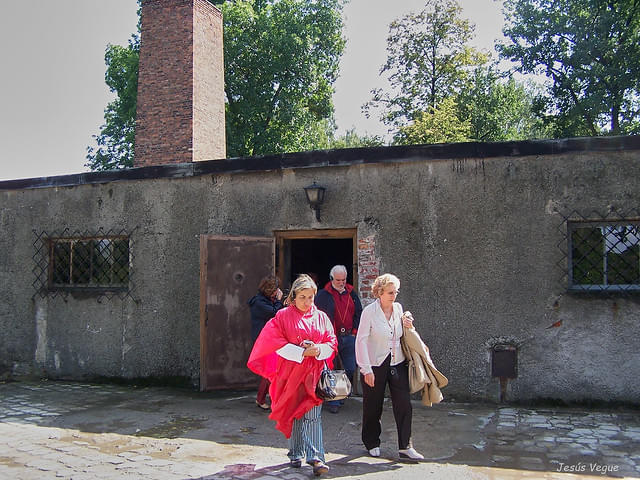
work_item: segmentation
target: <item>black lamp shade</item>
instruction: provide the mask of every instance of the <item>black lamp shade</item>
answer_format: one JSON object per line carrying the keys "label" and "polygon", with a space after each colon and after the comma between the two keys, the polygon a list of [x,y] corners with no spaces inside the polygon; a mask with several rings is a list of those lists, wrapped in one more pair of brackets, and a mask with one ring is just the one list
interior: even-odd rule
{"label": "black lamp shade", "polygon": [[319,185],[314,181],[312,185],[305,187],[304,188],[309,204],[313,208],[322,204],[324,200],[324,197],[326,188]]}

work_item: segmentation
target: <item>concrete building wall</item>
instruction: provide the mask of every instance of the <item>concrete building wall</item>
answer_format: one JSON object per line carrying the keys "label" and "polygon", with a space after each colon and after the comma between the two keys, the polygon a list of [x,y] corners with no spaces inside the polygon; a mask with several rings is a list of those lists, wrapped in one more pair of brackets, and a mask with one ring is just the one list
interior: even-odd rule
{"label": "concrete building wall", "polygon": [[[8,332],[15,328],[21,332],[20,336],[10,335],[0,343],[0,357],[18,363],[17,371],[27,372],[35,359],[34,372],[54,377],[89,378],[96,376],[131,378],[181,376],[197,378],[198,362],[198,235],[207,225],[190,225],[190,211],[195,200],[175,187],[164,183],[135,181],[123,183],[5,192],[1,211],[16,213],[21,223],[6,250],[6,259],[18,264],[12,268],[19,276],[4,284],[1,304],[10,306],[15,314],[8,318]],[[32,287],[35,232],[93,232],[99,228],[132,231],[132,295],[125,298],[101,298],[81,292],[73,294],[41,297]]]}
{"label": "concrete building wall", "polygon": [[[506,385],[507,399],[609,400],[637,402],[640,390],[634,376],[640,361],[638,352],[640,308],[632,295],[582,295],[567,292],[566,274],[566,221],[571,212],[617,218],[617,212],[630,212],[640,204],[640,146],[635,138],[621,139],[574,140],[571,148],[562,149],[562,142],[521,142],[472,146],[477,155],[467,156],[470,146],[394,147],[306,153],[256,159],[239,159],[115,173],[21,182],[0,182],[0,260],[2,280],[0,295],[0,365],[15,372],[40,371],[50,377],[184,377],[197,384],[199,373],[199,238],[200,234],[272,236],[275,230],[355,228],[369,264],[358,266],[362,273],[376,263],[380,272],[394,272],[402,281],[398,301],[416,317],[416,326],[431,349],[434,362],[451,381],[444,395],[460,400],[498,400],[500,384],[491,374],[491,348],[498,343],[517,347],[518,376]],[[37,296],[32,285],[35,232],[124,229],[132,234],[132,296],[97,299],[79,295]],[[306,202],[303,187],[314,181],[328,187],[320,223]],[[366,275],[360,274],[360,288],[366,287]]]}

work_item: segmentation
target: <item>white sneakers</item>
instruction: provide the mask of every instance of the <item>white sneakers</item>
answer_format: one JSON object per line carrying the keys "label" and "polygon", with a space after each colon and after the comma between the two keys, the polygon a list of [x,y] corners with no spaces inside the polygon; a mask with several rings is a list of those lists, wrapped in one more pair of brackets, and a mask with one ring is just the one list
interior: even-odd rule
{"label": "white sneakers", "polygon": [[[423,460],[424,456],[418,452],[412,447],[408,447],[410,448],[399,450],[399,455],[400,459]],[[368,450],[370,457],[380,457],[381,453],[380,447],[375,447]]]}
{"label": "white sneakers", "polygon": [[399,451],[399,457],[402,459],[420,460],[424,459],[424,456],[416,451],[413,447],[409,447],[411,448],[400,450]]}

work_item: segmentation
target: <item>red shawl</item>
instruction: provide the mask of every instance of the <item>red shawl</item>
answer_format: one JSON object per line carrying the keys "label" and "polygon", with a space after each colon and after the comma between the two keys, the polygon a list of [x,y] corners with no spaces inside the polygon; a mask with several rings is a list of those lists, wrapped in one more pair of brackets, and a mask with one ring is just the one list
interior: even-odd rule
{"label": "red shawl", "polygon": [[[325,313],[319,310],[313,305],[307,313],[302,312],[292,305],[276,312],[276,316],[265,325],[255,342],[247,364],[248,368],[257,374],[270,380],[271,413],[268,417],[276,422],[276,426],[288,439],[291,435],[292,425],[295,418],[300,418],[313,407],[321,404],[322,400],[315,395],[315,390],[324,362],[312,357],[303,357],[302,363],[286,360],[275,352],[289,343],[299,346],[303,340],[310,340],[317,344],[328,343],[335,351],[337,343],[331,322]],[[332,356],[326,362],[332,367]]]}

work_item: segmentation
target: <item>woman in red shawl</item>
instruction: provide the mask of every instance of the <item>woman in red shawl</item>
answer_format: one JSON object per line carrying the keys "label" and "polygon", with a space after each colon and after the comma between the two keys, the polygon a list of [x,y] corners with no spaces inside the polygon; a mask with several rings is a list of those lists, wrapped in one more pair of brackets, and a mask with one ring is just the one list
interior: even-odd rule
{"label": "woman in red shawl", "polygon": [[336,349],[337,341],[330,321],[326,314],[316,308],[313,302],[317,289],[316,285],[308,275],[300,275],[294,282],[285,303],[287,307],[280,310],[265,326],[256,340],[247,364],[250,370],[270,380],[271,413],[268,417],[276,421],[276,426],[289,440],[289,456],[291,466],[300,468],[304,457],[316,476],[328,472],[329,468],[325,463],[322,435],[321,412],[322,401],[314,392],[326,359],[329,363]]}

